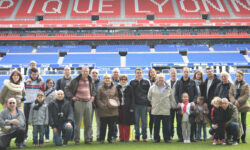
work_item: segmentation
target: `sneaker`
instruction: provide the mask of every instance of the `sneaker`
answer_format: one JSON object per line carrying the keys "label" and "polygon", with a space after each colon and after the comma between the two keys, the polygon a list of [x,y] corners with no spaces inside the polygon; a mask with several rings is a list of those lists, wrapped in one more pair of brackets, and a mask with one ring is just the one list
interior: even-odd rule
{"label": "sneaker", "polygon": [[23,143],[22,143],[18,145],[19,150],[20,149],[24,148],[24,147]]}
{"label": "sneaker", "polygon": [[238,143],[239,142],[235,141],[231,144],[234,145],[238,145]]}
{"label": "sneaker", "polygon": [[149,140],[152,140],[152,135],[150,135]]}
{"label": "sneaker", "polygon": [[45,142],[48,143],[49,143],[49,139],[46,139]]}
{"label": "sneaker", "polygon": [[143,142],[147,142],[147,139],[143,139]]}
{"label": "sneaker", "polygon": [[33,144],[34,148],[35,147],[39,146],[37,144]]}
{"label": "sneaker", "polygon": [[190,140],[186,140],[186,143],[191,143]]}
{"label": "sneaker", "polygon": [[246,140],[242,140],[242,144],[243,143],[247,144],[247,141]]}
{"label": "sneaker", "polygon": [[222,140],[220,140],[221,145],[226,145],[225,141],[224,140],[223,138]]}
{"label": "sneaker", "polygon": [[63,142],[63,146],[66,146],[68,143],[68,141],[64,140]]}
{"label": "sneaker", "polygon": [[213,145],[217,145],[217,140],[214,140],[213,143]]}
{"label": "sneaker", "polygon": [[135,138],[137,139],[134,139],[134,142],[139,142],[139,139]]}
{"label": "sneaker", "polygon": [[187,143],[187,141],[185,140],[182,141],[185,143]]}

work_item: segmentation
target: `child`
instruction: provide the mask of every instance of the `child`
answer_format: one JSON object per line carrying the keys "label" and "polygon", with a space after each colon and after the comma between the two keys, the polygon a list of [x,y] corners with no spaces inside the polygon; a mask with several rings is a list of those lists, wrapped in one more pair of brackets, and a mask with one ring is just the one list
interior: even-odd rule
{"label": "child", "polygon": [[206,124],[207,124],[209,120],[208,121],[208,116],[207,116],[209,112],[208,108],[206,103],[204,103],[204,97],[199,96],[197,99],[197,103],[195,107],[195,122],[197,123],[196,140],[202,141],[201,140],[201,128],[203,128],[203,138],[205,142],[207,140],[206,131]]}
{"label": "child", "polygon": [[182,115],[182,132],[184,143],[190,143],[191,126],[189,116],[192,112],[190,111],[191,109],[191,103],[189,103],[189,97],[188,93],[183,93],[182,96],[182,103],[177,106],[182,109],[180,111]]}
{"label": "child", "polygon": [[219,138],[221,144],[224,145],[226,144],[224,140],[225,136],[225,121],[226,123],[225,117],[226,119],[226,115],[225,111],[221,108],[222,101],[221,98],[217,97],[216,97],[212,100],[211,104],[212,104],[214,108],[213,112],[212,127],[215,133],[213,144],[214,145],[216,145]]}
{"label": "child", "polygon": [[38,133],[39,135],[39,145],[40,147],[43,146],[44,142],[44,140],[45,126],[48,125],[49,118],[48,117],[48,108],[46,103],[44,103],[44,99],[45,99],[44,93],[40,91],[37,95],[37,99],[35,101],[31,106],[29,117],[29,124],[32,124],[33,126],[33,141],[34,147],[37,147],[38,141]]}

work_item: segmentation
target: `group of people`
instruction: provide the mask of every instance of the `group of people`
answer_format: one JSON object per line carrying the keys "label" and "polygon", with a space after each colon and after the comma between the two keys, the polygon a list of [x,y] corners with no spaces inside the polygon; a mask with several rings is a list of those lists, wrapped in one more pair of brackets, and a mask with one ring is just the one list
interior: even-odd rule
{"label": "group of people", "polygon": [[[174,134],[174,119],[177,118],[177,128],[178,142],[190,143],[201,139],[201,129],[203,129],[203,139],[207,141],[206,128],[207,123],[211,127],[210,132],[214,140],[213,144],[219,143],[224,144],[232,139],[233,145],[237,145],[241,139],[242,143],[246,143],[246,116],[249,109],[248,103],[249,93],[249,86],[244,80],[244,74],[241,70],[236,72],[236,78],[235,82],[230,81],[229,75],[226,71],[221,73],[221,81],[214,72],[212,68],[207,68],[206,73],[208,78],[204,81],[202,72],[197,70],[191,80],[190,75],[190,70],[186,67],[183,68],[183,76],[177,80],[177,73],[175,68],[170,68],[170,79],[166,80],[164,74],[158,74],[154,68],[150,69],[148,75],[148,79],[144,79],[144,71],[140,68],[135,69],[135,78],[128,82],[128,75],[120,75],[118,67],[112,71],[112,75],[106,74],[103,77],[103,82],[99,77],[99,71],[93,68],[90,73],[89,67],[83,66],[80,74],[74,78],[71,77],[71,71],[70,67],[64,67],[64,76],[55,83],[52,78],[47,79],[45,84],[42,77],[38,73],[36,66],[31,64],[28,73],[29,75],[24,79],[24,83],[20,72],[16,70],[11,73],[9,80],[5,80],[0,95],[0,99],[3,109],[0,113],[0,126],[2,129],[0,133],[0,149],[6,149],[9,145],[12,138],[16,137],[15,143],[20,148],[24,147],[24,142],[28,135],[28,129],[29,125],[33,125],[33,143],[34,147],[43,146],[44,142],[49,142],[50,126],[53,132],[53,143],[58,146],[63,145],[67,145],[69,140],[73,140],[76,145],[80,144],[80,131],[82,120],[84,121],[84,144],[91,144],[93,140],[93,130],[92,126],[94,115],[96,120],[96,140],[104,145],[106,133],[108,125],[108,135],[107,139],[108,143],[114,143],[119,135],[119,142],[128,142],[130,138],[130,125],[135,125],[135,133],[134,142],[142,141],[147,143],[147,112],[150,116],[149,126],[150,132],[150,136],[156,144],[161,141],[160,133],[161,121],[163,139],[167,143],[172,141]],[[21,107],[24,102],[24,108]]]}

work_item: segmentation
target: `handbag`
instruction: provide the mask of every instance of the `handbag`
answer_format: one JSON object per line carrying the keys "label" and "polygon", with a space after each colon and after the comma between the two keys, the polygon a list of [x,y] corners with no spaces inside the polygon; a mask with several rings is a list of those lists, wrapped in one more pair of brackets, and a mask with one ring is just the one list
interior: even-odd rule
{"label": "handbag", "polygon": [[116,100],[112,99],[108,99],[108,107],[111,108],[118,108],[119,105]]}

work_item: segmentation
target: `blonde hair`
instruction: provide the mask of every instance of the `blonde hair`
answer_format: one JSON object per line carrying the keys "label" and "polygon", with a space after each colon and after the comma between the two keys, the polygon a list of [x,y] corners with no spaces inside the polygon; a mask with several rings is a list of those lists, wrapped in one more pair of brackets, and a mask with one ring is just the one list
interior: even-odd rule
{"label": "blonde hair", "polygon": [[222,99],[219,97],[214,97],[211,102],[212,105],[221,105],[222,103]]}

